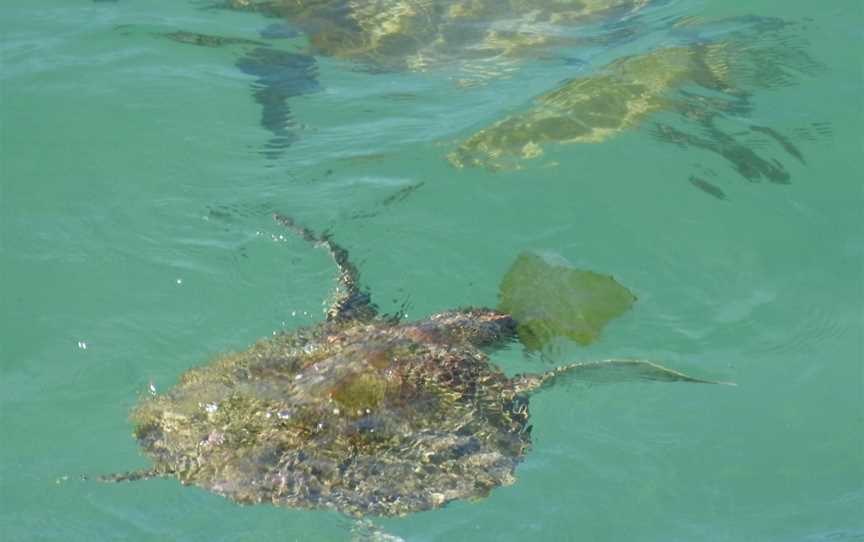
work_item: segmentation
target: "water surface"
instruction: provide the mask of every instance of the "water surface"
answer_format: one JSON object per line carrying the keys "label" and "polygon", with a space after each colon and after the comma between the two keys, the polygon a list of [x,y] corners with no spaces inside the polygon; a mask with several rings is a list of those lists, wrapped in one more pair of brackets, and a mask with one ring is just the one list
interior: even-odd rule
{"label": "water surface", "polygon": [[[238,506],[220,497],[167,480],[111,485],[91,481],[95,475],[146,466],[126,421],[130,408],[150,386],[165,392],[187,368],[276,331],[319,322],[335,272],[326,254],[284,234],[269,216],[278,210],[317,230],[328,230],[351,252],[379,306],[391,313],[407,302],[409,319],[459,305],[495,305],[498,281],[521,250],[537,251],[612,276],[639,296],[633,310],[613,322],[588,348],[565,342],[542,358],[512,346],[493,358],[508,372],[613,356],[653,359],[698,376],[737,381],[738,387],[641,384],[556,388],[532,400],[534,449],[517,471],[517,484],[495,490],[489,499],[377,523],[404,540],[852,541],[864,539],[864,309],[864,198],[858,161],[862,155],[862,6],[845,0],[821,8],[810,2],[659,2],[634,17],[590,23],[594,35],[627,36],[577,47],[556,47],[507,65],[506,74],[466,77],[464,66],[446,62],[426,71],[371,69],[354,60],[305,53],[305,35],[257,14],[205,9],[196,2],[5,1],[0,16],[0,205],[2,209],[0,349],[0,537],[4,540],[347,540],[353,523],[333,513]],[[598,144],[546,144],[543,155],[504,170],[453,166],[445,157],[474,133],[535,106],[535,98],[626,56],[751,30],[751,47],[777,37],[758,25],[779,19],[788,23],[784,36],[819,67],[789,71],[788,81],[747,87],[747,108],[718,116],[712,126],[667,110]],[[165,34],[183,31],[248,40],[210,48],[168,38]],[[786,176],[747,175],[755,161],[743,148]],[[721,21],[684,32],[674,25],[687,17]],[[689,87],[683,90],[724,99],[720,92]]]}

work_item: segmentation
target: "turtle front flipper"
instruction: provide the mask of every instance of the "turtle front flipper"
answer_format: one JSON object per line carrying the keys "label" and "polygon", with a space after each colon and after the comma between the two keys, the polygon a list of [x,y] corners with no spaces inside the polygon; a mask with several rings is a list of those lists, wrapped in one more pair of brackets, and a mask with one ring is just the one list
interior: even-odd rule
{"label": "turtle front flipper", "polygon": [[649,361],[634,360],[611,359],[598,362],[575,363],[559,367],[545,373],[516,375],[512,380],[517,393],[532,393],[564,378],[593,383],[606,383],[640,381],[684,382],[710,384],[737,385],[731,382],[715,381],[692,377],[680,372]]}
{"label": "turtle front flipper", "polygon": [[299,138],[294,131],[297,126],[288,103],[291,98],[319,91],[317,60],[308,55],[276,49],[265,46],[252,48],[246,52],[236,61],[235,66],[245,74],[255,77],[252,87],[254,100],[261,106],[261,126],[270,132],[273,136],[262,153],[268,158],[274,159],[280,157],[285,150]]}
{"label": "turtle front flipper", "polygon": [[297,225],[292,218],[274,212],[273,217],[278,223],[292,231],[308,242],[326,247],[333,258],[339,271],[339,285],[333,297],[333,302],[327,311],[327,321],[364,320],[370,320],[378,316],[377,307],[372,303],[370,294],[360,288],[358,268],[349,260],[349,252],[335,242],[328,233],[317,235],[311,230],[305,227]]}
{"label": "turtle front flipper", "polygon": [[107,475],[102,475],[97,478],[98,481],[103,482],[125,482],[145,480],[153,478],[166,476],[170,473],[156,467],[143,469],[121,473],[115,473]]}

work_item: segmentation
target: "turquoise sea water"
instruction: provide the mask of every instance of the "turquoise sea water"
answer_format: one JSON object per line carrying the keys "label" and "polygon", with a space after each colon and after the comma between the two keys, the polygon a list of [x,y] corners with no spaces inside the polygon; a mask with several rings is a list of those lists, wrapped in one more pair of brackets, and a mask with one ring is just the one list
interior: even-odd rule
{"label": "turquoise sea water", "polygon": [[[278,330],[319,322],[336,273],[326,253],[284,234],[269,216],[278,210],[317,230],[328,230],[351,252],[378,304],[389,313],[407,302],[409,319],[465,304],[495,306],[499,279],[522,250],[537,251],[614,277],[638,295],[638,303],[588,348],[563,343],[543,359],[514,346],[493,356],[506,371],[548,369],[552,363],[631,356],[656,360],[694,375],[736,381],[738,387],[632,384],[555,388],[532,399],[534,448],[517,470],[517,484],[494,490],[489,498],[375,523],[403,540],[748,541],[864,541],[864,192],[861,173],[864,10],[861,3],[659,1],[637,17],[603,22],[627,30],[629,38],[522,58],[508,73],[461,86],[453,63],[418,72],[362,69],[356,62],[321,55],[292,57],[289,84],[270,85],[253,45],[201,47],[168,39],[162,34],[183,31],[261,40],[260,31],[274,22],[256,14],[202,9],[203,3],[172,1],[5,0],[0,7],[0,305],[0,540],[313,540],[350,540],[352,521],[335,513],[242,506],[172,479],[102,485],[94,476],[147,466],[132,436],[127,413],[149,386],[165,392],[184,370]],[[751,110],[725,115],[722,129],[742,145],[708,148],[659,140],[653,127],[657,121],[708,138],[683,119],[660,113],[600,144],[546,145],[544,156],[507,171],[454,167],[443,157],[477,130],[532,107],[532,99],[572,78],[596,73],[614,59],[751,28],[749,45],[770,37],[759,21],[788,21],[784,33],[820,67],[795,70],[782,83],[752,89]],[[788,184],[747,178],[735,164],[743,146],[789,174]],[[689,33],[676,30],[675,22],[691,17],[719,21]],[[306,37],[296,32],[273,47],[296,52]],[[749,129],[751,125],[770,127],[781,139]]]}

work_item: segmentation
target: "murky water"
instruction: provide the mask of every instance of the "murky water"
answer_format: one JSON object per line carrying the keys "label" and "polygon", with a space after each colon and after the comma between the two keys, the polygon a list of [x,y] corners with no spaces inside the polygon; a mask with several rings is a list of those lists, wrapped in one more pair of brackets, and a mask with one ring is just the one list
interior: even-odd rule
{"label": "murky water", "polygon": [[658,384],[562,386],[532,399],[533,449],[517,470],[517,484],[495,490],[489,498],[375,524],[404,540],[852,541],[864,539],[864,230],[862,181],[862,6],[850,0],[823,7],[807,2],[652,2],[562,24],[543,1],[531,14],[444,24],[430,15],[402,42],[345,41],[316,15],[285,20],[187,2],[8,1],[0,9],[0,202],[2,206],[0,378],[0,539],[11,540],[348,540],[354,523],[334,513],[240,505],[170,479],[124,484],[98,484],[96,475],[147,466],[131,434],[127,413],[150,386],[165,392],[184,370],[276,331],[319,322],[335,275],[328,255],[284,234],[270,216],[281,211],[348,247],[377,303],[388,313],[406,305],[409,319],[461,305],[495,306],[499,280],[520,252],[529,250],[613,276],[637,295],[639,301],[588,347],[562,342],[542,357],[515,346],[493,355],[506,372],[547,369],[554,363],[620,357],[648,358],[702,377],[736,381],[737,388]]}

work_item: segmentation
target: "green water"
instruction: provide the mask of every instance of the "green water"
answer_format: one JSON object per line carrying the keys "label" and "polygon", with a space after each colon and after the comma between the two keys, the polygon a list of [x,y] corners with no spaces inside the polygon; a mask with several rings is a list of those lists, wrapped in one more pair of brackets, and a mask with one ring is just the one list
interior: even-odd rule
{"label": "green water", "polygon": [[[462,89],[443,70],[420,73],[369,73],[328,57],[317,58],[319,89],[289,99],[297,140],[273,159],[261,154],[272,134],[260,124],[261,108],[251,97],[251,76],[236,67],[237,49],[193,47],[156,36],[151,29],[183,30],[254,38],[267,21],[254,14],[202,10],[193,2],[6,0],[0,8],[0,204],[2,208],[0,276],[0,540],[349,540],[353,522],[334,513],[238,506],[218,496],[166,479],[119,485],[94,482],[93,476],[147,466],[131,435],[127,412],[150,385],[165,392],[185,369],[277,330],[318,322],[335,274],[326,254],[280,232],[269,213],[278,210],[317,230],[328,229],[350,252],[380,307],[392,312],[407,301],[409,319],[465,304],[495,306],[499,278],[523,249],[552,254],[578,267],[612,274],[640,298],[631,312],[615,320],[590,347],[562,344],[544,360],[513,347],[494,356],[507,372],[612,356],[655,359],[698,376],[737,381],[738,387],[641,384],[556,388],[532,399],[534,449],[517,470],[517,484],[493,491],[491,498],[376,523],[404,540],[864,541],[864,193],[859,162],[863,150],[862,4],[838,0],[823,8],[811,2],[667,2],[653,9],[641,40],[588,52],[576,62],[526,61],[513,76]],[[549,146],[546,159],[512,172],[453,168],[443,157],[458,140],[522,107],[563,79],[590,72],[611,59],[662,44],[672,17],[697,16],[775,16],[806,23],[795,29],[824,70],[754,94],[746,120],[794,135],[805,162],[772,150],[792,177],[790,185],[746,181],[719,154],[660,143],[641,127],[600,144]],[[727,196],[722,201],[686,182],[693,172],[715,171],[711,180]]]}

